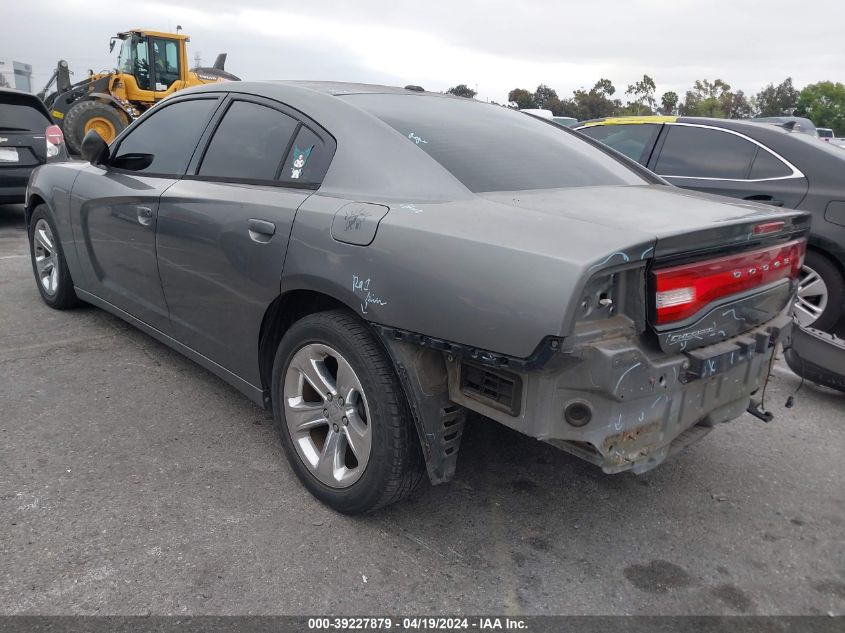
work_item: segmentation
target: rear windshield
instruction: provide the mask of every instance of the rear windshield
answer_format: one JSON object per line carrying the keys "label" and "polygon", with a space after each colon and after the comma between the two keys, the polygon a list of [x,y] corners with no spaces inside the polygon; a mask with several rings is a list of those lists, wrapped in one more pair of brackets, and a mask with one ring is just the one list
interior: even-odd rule
{"label": "rear windshield", "polygon": [[357,94],[343,97],[382,120],[434,159],[473,192],[510,191],[608,185],[636,185],[645,183],[643,178],[617,160],[554,123],[506,108],[465,99],[418,95],[372,94]]}
{"label": "rear windshield", "polygon": [[50,123],[45,114],[36,106],[30,104],[30,98],[0,93],[0,131],[34,131],[43,132]]}

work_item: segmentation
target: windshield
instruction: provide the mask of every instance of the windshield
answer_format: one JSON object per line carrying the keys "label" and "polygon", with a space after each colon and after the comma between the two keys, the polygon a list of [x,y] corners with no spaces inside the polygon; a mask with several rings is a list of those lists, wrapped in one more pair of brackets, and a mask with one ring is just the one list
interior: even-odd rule
{"label": "windshield", "polygon": [[608,185],[638,185],[647,182],[621,162],[560,126],[507,108],[466,99],[423,95],[379,94],[356,94],[342,97],[387,123],[410,142],[429,155],[473,192],[510,191]]}

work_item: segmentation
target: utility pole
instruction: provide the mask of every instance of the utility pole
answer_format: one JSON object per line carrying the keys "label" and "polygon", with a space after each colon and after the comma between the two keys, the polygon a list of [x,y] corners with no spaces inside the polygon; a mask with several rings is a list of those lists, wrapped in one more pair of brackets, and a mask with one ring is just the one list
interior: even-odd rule
{"label": "utility pole", "polygon": [[201,53],[200,51],[196,51],[194,57],[194,67],[197,68],[201,67],[202,63]]}

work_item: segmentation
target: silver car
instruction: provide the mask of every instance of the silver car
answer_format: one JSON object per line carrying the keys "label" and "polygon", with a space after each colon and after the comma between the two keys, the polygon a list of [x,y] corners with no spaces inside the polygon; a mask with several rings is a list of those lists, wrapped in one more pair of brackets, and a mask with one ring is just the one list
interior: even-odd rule
{"label": "silver car", "polygon": [[646,471],[719,424],[747,411],[768,417],[751,398],[766,378],[776,346],[785,334],[810,222],[806,214],[706,196],[674,188],[637,164],[563,127],[495,105],[408,89],[349,84],[240,82],[180,91],[131,124],[109,147],[93,132],[82,142],[85,161],[42,166],[29,181],[26,210],[37,289],[48,306],[61,310],[85,301],[113,313],[199,363],[273,412],[293,470],[312,494],[342,513],[366,512],[405,497],[426,473],[433,484],[448,481],[455,471],[466,412],[474,411],[585,459],[609,473]]}

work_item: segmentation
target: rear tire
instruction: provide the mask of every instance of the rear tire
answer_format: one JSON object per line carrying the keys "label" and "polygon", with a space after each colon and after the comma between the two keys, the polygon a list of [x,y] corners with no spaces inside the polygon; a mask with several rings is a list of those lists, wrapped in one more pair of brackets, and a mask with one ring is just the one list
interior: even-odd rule
{"label": "rear tire", "polygon": [[826,256],[816,251],[809,250],[806,255],[799,285],[798,296],[795,307],[795,313],[799,323],[803,326],[825,331],[830,331],[842,317],[845,306],[845,279],[835,264]]}
{"label": "rear tire", "polygon": [[82,303],[76,296],[72,279],[67,266],[56,228],[46,205],[42,204],[36,207],[30,220],[29,229],[30,255],[37,286],[43,300],[49,307],[60,310],[76,307]]}
{"label": "rear tire", "polygon": [[272,389],[273,411],[281,441],[293,470],[302,483],[317,499],[339,512],[353,514],[369,512],[404,499],[419,484],[425,472],[421,449],[406,397],[386,351],[367,324],[349,312],[337,310],[310,315],[293,324],[280,342],[274,361]]}
{"label": "rear tire", "polygon": [[69,109],[64,119],[63,130],[67,146],[73,153],[79,153],[82,141],[86,133],[86,126],[90,126],[94,122],[101,122],[102,126],[97,126],[98,131],[107,143],[111,143],[114,139],[128,124],[128,120],[125,115],[113,106],[96,101],[88,101],[77,102]]}

